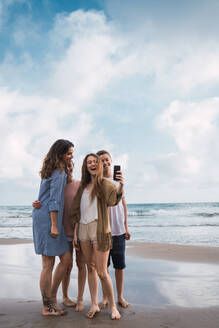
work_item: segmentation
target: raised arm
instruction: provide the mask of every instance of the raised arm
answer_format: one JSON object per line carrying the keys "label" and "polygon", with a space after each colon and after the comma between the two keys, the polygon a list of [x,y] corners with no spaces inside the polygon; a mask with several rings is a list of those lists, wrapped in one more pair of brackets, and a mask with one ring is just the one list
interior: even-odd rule
{"label": "raised arm", "polygon": [[117,189],[117,193],[118,195],[123,194],[124,183],[124,179],[121,171],[118,171],[116,175],[116,178],[119,183],[119,185]]}
{"label": "raised arm", "polygon": [[106,180],[104,181],[104,185],[105,185],[103,189],[104,195],[105,193],[105,198],[107,202],[107,206],[113,206],[117,205],[122,198],[123,192],[123,179],[122,177],[122,181],[119,185],[117,189],[115,185],[115,184],[110,181]]}

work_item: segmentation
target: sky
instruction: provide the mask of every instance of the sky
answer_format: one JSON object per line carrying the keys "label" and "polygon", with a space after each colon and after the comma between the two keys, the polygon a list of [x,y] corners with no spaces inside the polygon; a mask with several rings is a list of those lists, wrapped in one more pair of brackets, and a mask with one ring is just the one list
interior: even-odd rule
{"label": "sky", "polygon": [[74,178],[80,179],[82,161],[86,154],[103,149],[111,152],[114,164],[121,165],[125,181],[125,195],[128,203],[191,202],[219,201],[219,176],[218,172],[219,150],[219,2],[215,0],[134,0],[0,0],[0,143],[1,147],[0,166],[0,205],[29,205],[38,195],[40,179],[39,174],[43,159],[54,141],[60,138],[71,140],[75,144],[74,157],[75,165]]}

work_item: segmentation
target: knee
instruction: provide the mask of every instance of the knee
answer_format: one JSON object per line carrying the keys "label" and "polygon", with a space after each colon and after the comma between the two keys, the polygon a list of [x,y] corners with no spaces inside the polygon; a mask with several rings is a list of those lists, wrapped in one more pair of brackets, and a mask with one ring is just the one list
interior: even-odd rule
{"label": "knee", "polygon": [[88,273],[92,273],[96,271],[95,266],[94,264],[87,264],[87,267]]}
{"label": "knee", "polygon": [[108,277],[108,273],[105,271],[101,271],[97,273],[99,274],[98,275],[101,281],[103,281],[107,280]]}
{"label": "knee", "polygon": [[52,264],[48,264],[50,263],[46,264],[43,264],[42,269],[44,272],[51,273],[53,270],[54,265]]}

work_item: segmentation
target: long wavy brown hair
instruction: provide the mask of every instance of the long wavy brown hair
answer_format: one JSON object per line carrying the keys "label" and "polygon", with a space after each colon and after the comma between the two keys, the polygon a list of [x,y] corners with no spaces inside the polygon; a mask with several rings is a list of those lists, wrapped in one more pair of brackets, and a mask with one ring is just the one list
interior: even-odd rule
{"label": "long wavy brown hair", "polygon": [[95,196],[100,197],[101,189],[101,185],[103,178],[103,167],[102,162],[98,155],[97,155],[94,153],[90,153],[88,154],[87,154],[83,161],[82,168],[82,174],[81,183],[84,188],[91,182],[91,176],[87,169],[87,160],[89,156],[92,156],[96,158],[98,163],[97,172],[95,179],[94,186],[91,193],[91,201],[93,201]]}
{"label": "long wavy brown hair", "polygon": [[62,172],[65,168],[65,164],[63,160],[63,155],[67,153],[70,147],[74,147],[73,143],[67,140],[62,139],[58,139],[51,147],[49,151],[45,157],[43,163],[40,173],[40,175],[42,179],[46,179],[50,177],[55,169],[57,168]]}

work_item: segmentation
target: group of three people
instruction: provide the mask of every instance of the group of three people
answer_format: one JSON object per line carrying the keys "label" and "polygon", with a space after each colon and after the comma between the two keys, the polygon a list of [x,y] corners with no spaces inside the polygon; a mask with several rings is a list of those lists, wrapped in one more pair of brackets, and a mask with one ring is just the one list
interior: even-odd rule
{"label": "group of three people", "polygon": [[[124,255],[125,251],[125,240],[130,238],[127,225],[127,213],[125,201],[123,195],[123,178],[121,172],[117,173],[118,186],[111,182],[111,155],[105,151],[101,151],[96,154],[88,154],[83,161],[81,181],[72,180],[72,173],[73,167],[72,162],[74,146],[70,141],[61,139],[53,144],[44,160],[41,172],[41,182],[39,196],[39,200],[33,203],[33,230],[34,244],[36,253],[42,255],[42,269],[40,279],[40,286],[43,302],[42,315],[61,315],[65,311],[58,306],[56,297],[59,285],[62,281],[63,302],[67,307],[76,305],[68,296],[68,289],[72,267],[73,243],[76,250],[76,260],[78,268],[78,297],[76,307],[76,311],[84,310],[83,301],[83,296],[86,278],[86,265],[88,273],[88,281],[91,297],[91,306],[86,316],[91,319],[103,307],[109,302],[112,319],[119,319],[120,315],[115,304],[112,282],[107,269],[110,251],[112,253],[116,279],[118,301],[123,308],[129,305],[123,297],[123,272],[125,265]],[[97,275],[100,279],[103,292],[103,301],[98,306],[98,284]],[[60,261],[53,275],[55,256],[59,256]],[[112,233],[113,235],[113,250],[112,247]]]}

